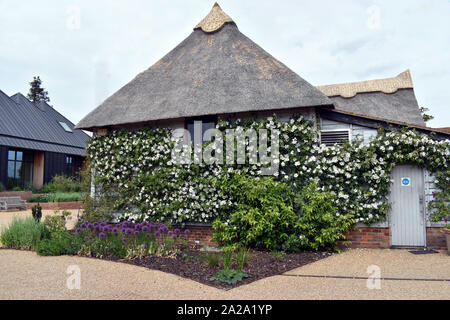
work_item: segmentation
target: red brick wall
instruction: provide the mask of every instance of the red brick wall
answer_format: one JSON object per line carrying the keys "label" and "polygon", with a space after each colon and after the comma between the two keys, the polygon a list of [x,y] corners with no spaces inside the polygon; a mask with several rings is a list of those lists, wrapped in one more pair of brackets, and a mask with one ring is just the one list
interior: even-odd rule
{"label": "red brick wall", "polygon": [[[352,248],[390,248],[390,235],[389,228],[363,227],[353,230],[349,231],[346,235],[346,241],[352,241],[347,247]],[[341,241],[339,247],[344,248]]]}
{"label": "red brick wall", "polygon": [[187,227],[181,229],[183,233],[186,229],[190,230],[190,234],[188,235],[183,234],[183,238],[195,244],[197,240],[199,245],[217,245],[212,241],[211,240],[212,234],[214,230],[211,226],[185,226]]}
{"label": "red brick wall", "polygon": [[34,194],[30,191],[3,191],[5,192],[0,192],[0,197],[19,197],[23,200],[24,200],[28,201],[33,195]]}
{"label": "red brick wall", "polygon": [[[51,202],[47,203],[39,203],[42,208],[42,210],[65,210],[82,209],[83,207],[83,202]],[[34,206],[38,204],[36,203],[27,203],[27,208],[30,209]]]}
{"label": "red brick wall", "polygon": [[428,227],[427,230],[427,246],[430,248],[441,250],[446,250],[447,248],[446,238],[444,233],[442,232],[442,228],[440,227]]}

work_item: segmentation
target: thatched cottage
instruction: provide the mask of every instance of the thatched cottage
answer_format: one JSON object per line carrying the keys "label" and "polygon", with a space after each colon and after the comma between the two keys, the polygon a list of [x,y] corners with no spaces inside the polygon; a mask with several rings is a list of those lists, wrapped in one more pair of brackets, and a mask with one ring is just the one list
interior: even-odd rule
{"label": "thatched cottage", "polygon": [[[425,133],[433,133],[437,139],[447,139],[449,135],[447,131],[426,127],[415,96],[410,71],[405,71],[392,78],[332,85],[314,86],[281,63],[240,32],[235,22],[216,3],[210,13],[196,26],[190,36],[150,68],[138,75],[80,121],[75,128],[88,130],[101,135],[118,128],[137,128],[149,126],[161,126],[173,128],[186,128],[196,120],[202,120],[205,128],[209,127],[220,117],[242,118],[247,116],[266,117],[276,113],[280,119],[287,118],[295,113],[300,113],[319,124],[321,142],[330,145],[347,141],[359,136],[366,142],[377,133],[377,129],[381,126],[388,128],[408,126]],[[437,228],[439,224],[433,224],[425,218],[426,204],[431,198],[433,180],[427,171],[414,166],[403,165],[395,168],[392,174],[395,181],[391,192],[393,197],[397,197],[388,221],[370,227],[362,226],[349,237],[355,245],[373,247],[406,246],[445,246]],[[399,181],[407,176],[418,188],[411,188],[406,195]]]}

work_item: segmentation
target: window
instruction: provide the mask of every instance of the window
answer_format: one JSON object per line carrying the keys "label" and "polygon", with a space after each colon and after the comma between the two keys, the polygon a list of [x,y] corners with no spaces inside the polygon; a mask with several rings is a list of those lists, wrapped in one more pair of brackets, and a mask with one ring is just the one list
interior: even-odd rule
{"label": "window", "polygon": [[345,129],[343,130],[322,130],[320,133],[320,139],[321,143],[326,145],[327,146],[332,146],[336,144],[341,145],[345,143],[346,142],[350,141],[350,131],[349,129]]}
{"label": "window", "polygon": [[12,189],[16,187],[24,188],[32,185],[33,179],[33,165],[34,155],[32,151],[26,151],[9,149],[8,154],[7,177],[7,188]]}
{"label": "window", "polygon": [[217,122],[216,118],[212,117],[204,117],[206,118],[191,119],[186,121],[186,129],[189,131],[191,140],[192,142],[193,140],[195,144],[208,141],[205,138],[205,132],[210,129],[214,129],[216,126],[216,122]]}
{"label": "window", "polygon": [[66,168],[65,169],[66,175],[69,176],[74,177],[75,175],[75,171],[74,160],[73,156],[66,156],[65,165]]}
{"label": "window", "polygon": [[59,122],[59,123],[63,128],[66,132],[72,132],[72,130],[68,125],[67,123],[63,122]]}

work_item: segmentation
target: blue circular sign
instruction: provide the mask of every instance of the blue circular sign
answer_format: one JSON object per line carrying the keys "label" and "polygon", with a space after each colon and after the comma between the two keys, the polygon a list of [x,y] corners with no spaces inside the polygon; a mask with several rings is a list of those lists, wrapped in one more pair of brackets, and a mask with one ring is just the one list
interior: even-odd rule
{"label": "blue circular sign", "polygon": [[412,183],[411,182],[410,178],[402,178],[401,182],[403,186],[408,186]]}

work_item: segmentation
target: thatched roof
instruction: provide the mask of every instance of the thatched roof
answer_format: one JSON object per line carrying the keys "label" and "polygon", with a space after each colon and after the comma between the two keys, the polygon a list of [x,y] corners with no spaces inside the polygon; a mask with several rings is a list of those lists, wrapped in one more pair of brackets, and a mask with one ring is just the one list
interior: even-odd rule
{"label": "thatched roof", "polygon": [[319,86],[317,87],[334,102],[336,108],[342,110],[364,115],[377,117],[390,120],[408,123],[421,126],[425,126],[425,124],[415,96],[410,71],[407,70],[392,78],[371,80],[359,82]]}
{"label": "thatched roof", "polygon": [[154,65],[142,73],[106,100],[78,123],[77,128],[90,129],[159,120],[198,116],[304,107],[325,106],[332,106],[332,102],[321,92],[273,57],[239,31],[235,23],[216,4],[209,15],[196,27],[190,36]]}

